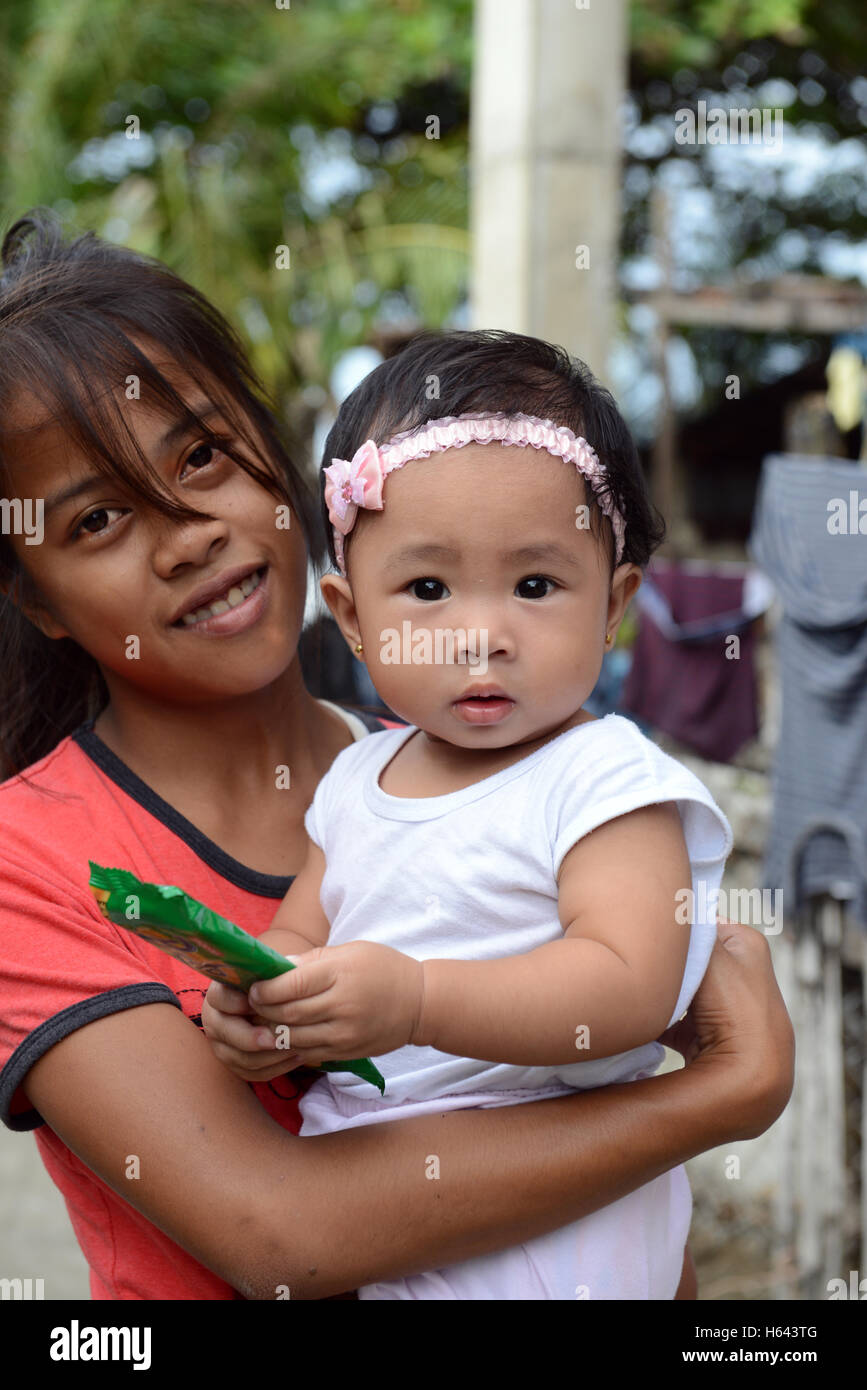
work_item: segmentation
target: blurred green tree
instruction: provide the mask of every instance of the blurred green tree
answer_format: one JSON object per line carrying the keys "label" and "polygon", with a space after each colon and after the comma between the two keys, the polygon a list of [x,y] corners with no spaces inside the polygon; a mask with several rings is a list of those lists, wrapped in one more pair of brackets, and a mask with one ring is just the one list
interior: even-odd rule
{"label": "blurred green tree", "polygon": [[[651,251],[650,191],[661,181],[699,212],[691,217],[688,230],[673,226],[675,280],[681,290],[732,279],[767,280],[785,273],[855,275],[867,235],[867,8],[861,0],[634,0],[631,6],[630,107],[623,184],[623,271]],[[695,326],[677,330],[689,346],[702,389],[695,410],[719,399],[719,383],[731,372],[741,377],[742,390],[786,373],[823,354],[828,344],[804,335],[774,336]],[[710,106],[784,108],[784,159],[746,161],[717,146],[674,144],[673,112],[703,100]]]}
{"label": "blurred green tree", "polygon": [[0,139],[5,158],[0,183],[0,214],[4,228],[33,204],[51,205],[70,221],[166,261],[210,296],[245,334],[260,373],[304,434],[313,409],[327,398],[331,367],[344,348],[364,341],[375,322],[403,319],[438,327],[454,313],[465,293],[468,274],[467,195],[467,117],[471,46],[471,0],[295,0],[285,9],[261,0],[214,0],[194,7],[167,0],[4,0],[0,20]]}

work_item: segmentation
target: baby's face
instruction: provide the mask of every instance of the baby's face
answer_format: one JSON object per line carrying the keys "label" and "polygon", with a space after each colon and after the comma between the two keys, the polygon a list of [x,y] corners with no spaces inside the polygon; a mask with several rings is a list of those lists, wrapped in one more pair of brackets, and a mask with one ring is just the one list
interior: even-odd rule
{"label": "baby's face", "polygon": [[359,513],[348,547],[348,573],[366,664],[375,686],[388,707],[435,738],[468,748],[501,748],[554,732],[580,709],[598,680],[607,632],[615,629],[640,573],[635,565],[620,565],[612,582],[605,542],[588,527],[584,483],[574,466],[540,451],[491,444],[466,446],[412,462],[386,477],[383,512]]}

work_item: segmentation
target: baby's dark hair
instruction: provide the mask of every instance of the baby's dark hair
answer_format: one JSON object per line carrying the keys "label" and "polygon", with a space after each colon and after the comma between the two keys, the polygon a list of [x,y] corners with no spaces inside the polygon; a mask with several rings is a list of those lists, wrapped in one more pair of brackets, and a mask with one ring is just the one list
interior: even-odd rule
{"label": "baby's dark hair", "polygon": [[[420,334],[390,359],[377,366],[346,399],[325,442],[323,468],[334,458],[349,459],[369,437],[381,445],[399,432],[420,426],[432,420],[472,412],[520,413],[547,419],[588,440],[607,470],[607,489],[625,521],[625,548],[620,562],[645,566],[666,532],[663,519],[652,505],[634,441],[611,393],[598,383],[587,366],[561,348],[528,336],[499,329]],[[614,563],[614,536],[591,488],[586,488],[592,527],[607,537],[612,567]],[[337,564],[325,505],[322,473],[323,511],[332,563]],[[351,535],[344,542],[348,552]]]}

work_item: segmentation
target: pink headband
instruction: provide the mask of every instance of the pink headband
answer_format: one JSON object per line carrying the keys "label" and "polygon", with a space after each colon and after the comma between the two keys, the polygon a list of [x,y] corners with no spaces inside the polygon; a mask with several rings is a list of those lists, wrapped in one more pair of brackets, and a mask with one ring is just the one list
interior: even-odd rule
{"label": "pink headband", "polygon": [[625,521],[608,493],[602,489],[607,472],[592,447],[568,427],[554,425],[551,421],[521,414],[489,413],[446,417],[398,434],[381,447],[368,439],[349,461],[335,458],[324,472],[326,479],[324,496],[333,530],[335,552],[340,570],[345,577],[343,539],[353,528],[359,507],[378,510],[383,508],[383,485],[385,476],[408,463],[431,454],[473,443],[530,446],[573,463],[592,488],[601,510],[611,521],[616,543],[616,561],[619,565],[624,547]]}

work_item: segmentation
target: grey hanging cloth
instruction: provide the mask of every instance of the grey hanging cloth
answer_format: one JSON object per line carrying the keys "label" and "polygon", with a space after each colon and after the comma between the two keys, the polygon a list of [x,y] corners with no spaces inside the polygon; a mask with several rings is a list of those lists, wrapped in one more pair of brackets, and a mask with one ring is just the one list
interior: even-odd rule
{"label": "grey hanging cloth", "polygon": [[867,473],[845,460],[774,454],[764,460],[749,546],[750,554],[773,582],[783,610],[777,638],[782,695],[781,726],[773,776],[773,810],[764,866],[764,886],[783,888],[786,915],[801,911],[807,898],[824,892],[849,901],[854,920],[867,929]]}

